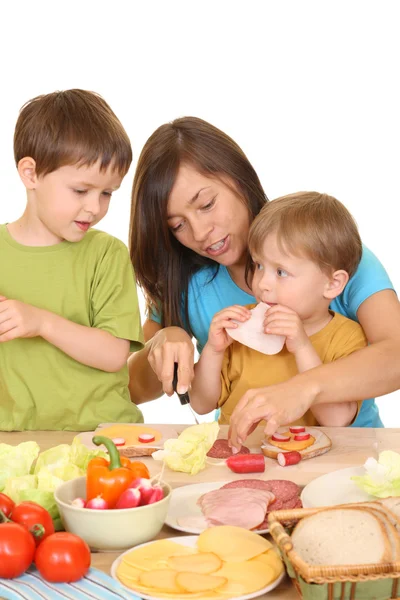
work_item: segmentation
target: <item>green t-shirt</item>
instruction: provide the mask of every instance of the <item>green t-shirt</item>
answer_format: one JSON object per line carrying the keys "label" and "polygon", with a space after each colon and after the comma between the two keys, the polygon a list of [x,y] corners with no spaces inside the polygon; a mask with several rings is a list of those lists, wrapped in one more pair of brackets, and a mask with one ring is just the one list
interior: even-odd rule
{"label": "green t-shirt", "polygon": [[[75,323],[104,330],[119,338],[131,340],[131,351],[139,350],[143,343],[135,279],[127,248],[122,242],[101,231],[91,229],[80,242],[73,243],[65,241],[53,246],[32,247],[19,244],[10,235],[5,224],[0,226],[0,295],[21,301],[57,314]],[[0,430],[91,430],[106,422],[144,422],[140,410],[130,401],[127,365],[114,374],[81,364],[42,338],[18,338],[0,344]]]}

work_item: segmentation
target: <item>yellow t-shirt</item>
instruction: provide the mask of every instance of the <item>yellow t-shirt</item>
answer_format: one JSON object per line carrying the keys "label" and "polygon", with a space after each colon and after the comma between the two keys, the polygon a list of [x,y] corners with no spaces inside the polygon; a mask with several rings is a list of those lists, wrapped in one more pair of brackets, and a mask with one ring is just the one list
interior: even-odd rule
{"label": "yellow t-shirt", "polygon": [[[135,279],[127,248],[121,241],[101,231],[91,229],[79,243],[65,242],[53,246],[31,247],[19,244],[9,235],[6,225],[0,225],[0,295],[21,301],[57,314],[75,323],[104,330],[119,338],[130,340],[132,352],[141,349],[143,342]],[[0,344],[0,430],[91,430],[103,422],[142,422],[143,418],[139,409],[131,402],[128,387],[128,366],[115,373],[110,373],[81,364],[42,338],[18,338]]]}
{"label": "yellow t-shirt", "polygon": [[[249,389],[265,387],[284,382],[298,373],[295,357],[284,347],[281,352],[275,355],[266,355],[234,341],[227,349],[224,355],[221,377],[222,390],[218,405],[221,409],[219,422],[223,424],[229,423],[232,412],[241,398]],[[357,323],[335,312],[333,318],[323,329],[309,337],[323,364],[332,362],[368,345],[362,327]],[[295,424],[311,426],[319,424],[309,409]],[[358,404],[358,413],[361,407],[362,400]]]}

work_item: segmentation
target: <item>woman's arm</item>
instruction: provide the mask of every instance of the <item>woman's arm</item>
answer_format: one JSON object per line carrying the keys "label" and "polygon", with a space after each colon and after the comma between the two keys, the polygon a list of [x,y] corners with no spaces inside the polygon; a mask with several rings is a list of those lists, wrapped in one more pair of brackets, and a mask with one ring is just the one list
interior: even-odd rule
{"label": "woman's arm", "polygon": [[129,357],[128,364],[130,380],[129,387],[132,402],[139,404],[158,398],[164,393],[172,395],[173,391],[172,384],[174,368],[174,362],[178,362],[178,390],[181,394],[186,392],[193,377],[194,349],[190,336],[182,329],[177,327],[162,328],[160,324],[148,318],[143,327],[145,346],[142,350],[133,354]]}
{"label": "woman's arm", "polygon": [[221,394],[221,372],[224,355],[224,352],[215,352],[208,342],[204,348],[198,361],[195,366],[195,376],[193,380],[190,395],[190,404],[197,414],[206,414],[217,408],[218,401]]}
{"label": "woman's arm", "polygon": [[240,400],[231,417],[230,440],[235,447],[240,447],[249,433],[260,420],[264,419],[268,422],[265,430],[268,435],[272,433],[281,425],[292,422],[301,417],[311,406],[335,402],[352,402],[362,398],[377,397],[394,391],[400,388],[400,304],[395,293],[391,290],[384,290],[374,294],[364,301],[359,308],[357,316],[371,345],[337,361],[317,367],[301,374],[282,384],[256,390],[249,390]]}

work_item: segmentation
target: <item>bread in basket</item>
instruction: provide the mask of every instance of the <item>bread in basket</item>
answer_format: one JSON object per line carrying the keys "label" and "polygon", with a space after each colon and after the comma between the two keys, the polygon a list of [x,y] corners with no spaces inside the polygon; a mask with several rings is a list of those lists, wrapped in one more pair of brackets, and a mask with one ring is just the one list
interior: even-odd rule
{"label": "bread in basket", "polygon": [[[270,533],[279,547],[290,577],[303,600],[387,600],[400,598],[400,499],[388,499],[378,501],[322,508],[300,509],[271,512],[268,518]],[[283,527],[289,522],[297,523],[290,536]]]}

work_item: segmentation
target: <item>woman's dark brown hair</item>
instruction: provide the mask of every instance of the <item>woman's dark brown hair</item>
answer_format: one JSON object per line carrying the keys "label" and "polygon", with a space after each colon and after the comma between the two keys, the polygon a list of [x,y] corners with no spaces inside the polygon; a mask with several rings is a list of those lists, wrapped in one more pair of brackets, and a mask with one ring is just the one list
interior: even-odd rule
{"label": "woman's dark brown hair", "polygon": [[133,183],[130,230],[130,252],[137,279],[144,292],[148,308],[160,313],[162,326],[180,326],[192,334],[188,312],[188,285],[193,274],[204,266],[215,266],[215,276],[219,265],[211,259],[201,256],[178,242],[172,234],[167,223],[167,203],[181,163],[189,164],[206,176],[224,176],[231,180],[236,192],[247,206],[251,222],[259,212],[267,200],[256,172],[241,149],[229,136],[204,120],[194,117],[183,117],[161,126],[148,139],[140,155]]}

